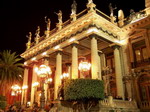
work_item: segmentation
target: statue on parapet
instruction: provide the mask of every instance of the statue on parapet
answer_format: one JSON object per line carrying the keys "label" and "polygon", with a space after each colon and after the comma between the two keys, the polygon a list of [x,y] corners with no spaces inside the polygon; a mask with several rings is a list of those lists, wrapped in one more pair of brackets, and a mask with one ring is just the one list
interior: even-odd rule
{"label": "statue on parapet", "polygon": [[120,9],[118,12],[118,23],[119,27],[122,27],[124,24],[124,19],[125,21],[124,14],[123,10]]}
{"label": "statue on parapet", "polygon": [[60,9],[58,13],[55,13],[59,16],[58,17],[59,24],[62,24],[62,11]]}
{"label": "statue on parapet", "polygon": [[77,4],[75,0],[74,0],[72,5],[71,6],[72,10],[71,11],[71,15],[76,14],[77,10]]}
{"label": "statue on parapet", "polygon": [[51,23],[50,18],[47,18],[47,15],[45,18],[45,22],[47,26],[47,31],[50,31],[50,27]]}
{"label": "statue on parapet", "polygon": [[31,46],[31,40],[32,34],[33,33],[29,32],[29,35],[25,36],[28,38],[28,42],[26,43],[26,47],[28,50]]}
{"label": "statue on parapet", "polygon": [[109,4],[110,16],[114,16],[114,10],[118,8],[116,7],[112,7],[112,3]]}
{"label": "statue on parapet", "polygon": [[116,7],[112,7],[112,4],[110,2],[109,6],[110,14],[111,22],[114,23],[116,22],[116,16],[114,14],[114,10],[118,8]]}
{"label": "statue on parapet", "polygon": [[93,3],[93,0],[88,0],[88,4],[89,4]]}
{"label": "statue on parapet", "polygon": [[38,26],[36,31],[35,34],[36,38],[35,36],[35,44],[38,44],[39,43],[40,35],[40,26]]}

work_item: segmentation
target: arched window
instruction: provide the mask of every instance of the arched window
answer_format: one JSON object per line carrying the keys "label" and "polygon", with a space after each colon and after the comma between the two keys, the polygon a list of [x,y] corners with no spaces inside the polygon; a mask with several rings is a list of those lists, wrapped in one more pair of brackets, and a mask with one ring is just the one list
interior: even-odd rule
{"label": "arched window", "polygon": [[150,101],[150,75],[144,74],[139,78],[138,85],[139,83],[139,90],[141,101]]}

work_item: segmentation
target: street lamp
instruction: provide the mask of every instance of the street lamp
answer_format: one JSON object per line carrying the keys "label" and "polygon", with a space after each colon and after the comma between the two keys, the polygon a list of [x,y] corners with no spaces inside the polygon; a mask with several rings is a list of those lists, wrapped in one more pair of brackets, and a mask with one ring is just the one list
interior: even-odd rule
{"label": "street lamp", "polygon": [[36,95],[37,87],[39,84],[39,82],[34,82],[32,85],[32,86],[34,89],[34,104],[35,102]]}
{"label": "street lamp", "polygon": [[22,90],[23,100],[23,104],[26,104],[24,103],[26,96],[26,91],[28,87],[29,86],[25,85],[23,87],[22,85]]}
{"label": "street lamp", "polygon": [[49,100],[51,95],[49,88],[49,87],[53,80],[52,78],[49,78],[45,80],[45,89],[48,91],[45,91],[46,96],[45,94],[46,98],[46,106],[48,102],[48,98]]}
{"label": "street lamp", "polygon": [[89,71],[91,66],[91,64],[86,61],[82,61],[79,63],[79,67],[78,67],[80,71],[81,75],[80,78],[82,75],[85,79],[85,72]]}
{"label": "street lamp", "polygon": [[111,81],[112,69],[108,66],[104,67],[103,67],[102,73],[104,82],[104,88],[105,86],[104,90],[106,95],[111,96],[111,92],[110,81]]}
{"label": "street lamp", "polygon": [[40,108],[41,112],[45,111],[44,110],[45,102],[45,97],[44,93],[45,95],[44,90],[44,86],[45,78],[49,76],[47,75],[51,75],[52,72],[49,66],[44,65],[40,65],[40,66],[37,71],[38,76],[41,78],[41,93],[40,102],[40,106],[41,110]]}
{"label": "street lamp", "polygon": [[16,102],[16,97],[18,93],[21,93],[21,87],[17,85],[14,85],[10,88],[14,91],[11,92],[13,93],[12,96],[15,96],[14,101],[15,104]]}
{"label": "street lamp", "polygon": [[63,90],[64,92],[63,86],[64,88],[64,82],[67,78],[68,80],[69,74],[70,73],[63,73],[60,77],[61,81],[61,85],[59,87],[58,92],[58,96],[60,100],[62,100],[64,95],[63,92],[64,94]]}

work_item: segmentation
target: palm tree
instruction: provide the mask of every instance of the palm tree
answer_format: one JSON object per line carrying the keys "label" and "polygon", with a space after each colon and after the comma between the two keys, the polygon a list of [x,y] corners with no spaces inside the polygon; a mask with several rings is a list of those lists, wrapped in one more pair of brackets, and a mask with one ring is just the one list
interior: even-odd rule
{"label": "palm tree", "polygon": [[10,89],[11,85],[21,81],[22,80],[23,70],[23,65],[20,61],[23,59],[18,56],[20,55],[16,55],[16,52],[11,53],[11,50],[5,50],[2,52],[0,52],[0,91],[2,91],[2,94],[5,95],[5,91],[6,93],[7,89]]}

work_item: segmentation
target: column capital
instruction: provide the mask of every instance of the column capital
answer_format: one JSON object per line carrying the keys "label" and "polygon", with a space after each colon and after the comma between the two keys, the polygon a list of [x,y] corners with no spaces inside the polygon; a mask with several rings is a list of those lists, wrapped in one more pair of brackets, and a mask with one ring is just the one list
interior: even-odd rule
{"label": "column capital", "polygon": [[89,35],[89,38],[92,39],[93,38],[98,39],[98,35],[94,34]]}
{"label": "column capital", "polygon": [[71,46],[74,47],[74,45],[77,49],[79,43],[80,42],[76,41],[72,43]]}
{"label": "column capital", "polygon": [[101,56],[99,55],[105,54],[101,51],[98,51],[98,55]]}
{"label": "column capital", "polygon": [[123,79],[124,83],[130,82],[132,80],[132,76],[128,75],[129,76],[124,76]]}
{"label": "column capital", "polygon": [[49,55],[47,55],[43,57],[43,60],[49,60]]}
{"label": "column capital", "polygon": [[116,44],[112,43],[114,44],[108,45],[112,48],[115,49],[119,49],[121,46],[117,44]]}
{"label": "column capital", "polygon": [[56,56],[58,54],[62,55],[63,50],[62,49],[58,49],[60,50],[56,51]]}

